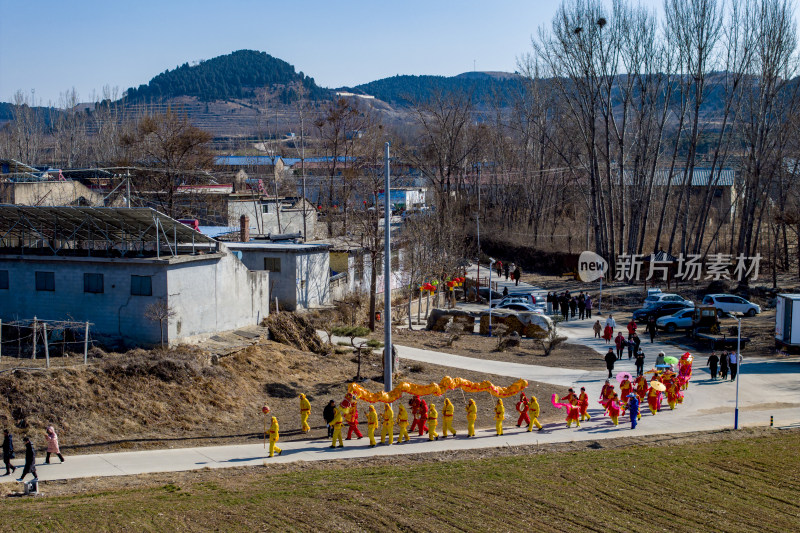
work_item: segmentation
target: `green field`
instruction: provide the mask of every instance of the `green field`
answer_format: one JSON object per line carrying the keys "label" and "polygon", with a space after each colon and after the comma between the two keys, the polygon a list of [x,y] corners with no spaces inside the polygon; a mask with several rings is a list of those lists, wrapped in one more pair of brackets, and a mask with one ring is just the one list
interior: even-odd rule
{"label": "green field", "polygon": [[6,498],[0,518],[0,530],[87,531],[374,531],[583,531],[799,531],[800,523],[800,431],[772,431],[743,437],[719,436],[691,440],[667,438],[667,445],[617,443],[613,448],[541,453],[532,448],[509,452],[505,456],[459,460],[447,454],[420,455],[401,459],[398,464],[369,465],[369,460],[318,465],[300,464],[184,474],[163,474],[158,485],[135,485],[125,489],[124,477],[100,492],[33,498]]}

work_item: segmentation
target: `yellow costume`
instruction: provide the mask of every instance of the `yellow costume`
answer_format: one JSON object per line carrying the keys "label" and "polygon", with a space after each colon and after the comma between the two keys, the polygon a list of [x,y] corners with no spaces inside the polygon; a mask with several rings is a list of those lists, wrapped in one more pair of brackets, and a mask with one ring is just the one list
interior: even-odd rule
{"label": "yellow costume", "polygon": [[503,435],[503,429],[502,425],[505,417],[505,412],[504,405],[502,399],[498,398],[495,408],[495,412],[496,430],[497,435]]}
{"label": "yellow costume", "polygon": [[382,427],[381,440],[381,444],[385,444],[386,438],[388,434],[388,445],[391,445],[393,440],[393,429],[394,413],[390,403],[386,403],[384,411],[382,417],[383,422]]}
{"label": "yellow costume", "polygon": [[400,404],[398,412],[397,420],[397,424],[400,428],[397,440],[398,443],[402,441],[409,441],[409,435],[407,430],[408,424],[408,415],[406,410],[404,406]]}
{"label": "yellow costume", "polygon": [[468,437],[474,437],[475,433],[475,429],[474,425],[477,418],[477,407],[474,399],[470,399],[466,408],[467,413],[468,433]]}
{"label": "yellow costume", "polygon": [[443,438],[447,438],[448,434],[448,431],[452,433],[453,437],[457,434],[453,426],[454,407],[451,401],[446,397],[444,401],[443,414]]}
{"label": "yellow costume", "polygon": [[336,407],[333,421],[330,423],[333,428],[332,443],[331,448],[337,447],[336,446],[337,439],[339,442],[339,447],[343,447],[342,426],[344,417],[343,412],[341,407]]}
{"label": "yellow costume", "polygon": [[428,418],[427,421],[429,437],[429,441],[438,440],[439,435],[436,431],[436,427],[438,423],[438,413],[435,407],[435,404],[431,403],[429,406]]}
{"label": "yellow costume", "polygon": [[378,416],[376,411],[373,405],[370,405],[367,415],[368,429],[368,435],[370,442],[370,447],[376,446],[375,436],[375,432],[378,426]]}
{"label": "yellow costume", "polygon": [[303,433],[307,433],[310,429],[308,422],[311,407],[310,403],[306,398],[305,394],[300,394],[300,404],[301,428]]}
{"label": "yellow costume", "polygon": [[528,427],[528,432],[531,432],[534,425],[540,430],[542,429],[542,425],[538,422],[538,417],[540,413],[540,407],[537,399],[535,396],[531,396],[528,407],[528,412],[530,420]]}
{"label": "yellow costume", "polygon": [[271,419],[271,424],[269,430],[269,438],[270,442],[269,449],[269,457],[273,457],[276,450],[279,456],[282,453],[282,449],[277,446],[277,442],[279,438],[279,426],[277,418],[273,415]]}

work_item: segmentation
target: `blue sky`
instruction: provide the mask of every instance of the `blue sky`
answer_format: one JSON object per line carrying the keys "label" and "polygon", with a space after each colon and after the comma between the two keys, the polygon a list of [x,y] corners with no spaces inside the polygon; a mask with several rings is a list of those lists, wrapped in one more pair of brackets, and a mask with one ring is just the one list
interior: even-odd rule
{"label": "blue sky", "polygon": [[556,0],[443,0],[388,2],[381,0],[365,1],[241,0],[230,2],[199,0],[138,0],[131,2],[96,1],[0,0],[0,101],[10,101],[15,91],[34,92],[37,104],[58,103],[60,94],[74,87],[83,101],[91,101],[93,93],[100,97],[103,85],[124,89],[147,82],[155,75],[183,63],[210,58],[244,48],[264,51],[290,63],[325,87],[354,85],[397,74],[428,74],[453,75],[473,69],[473,60],[477,69],[514,71],[517,58],[530,50],[530,38],[538,26],[551,20],[557,6]]}

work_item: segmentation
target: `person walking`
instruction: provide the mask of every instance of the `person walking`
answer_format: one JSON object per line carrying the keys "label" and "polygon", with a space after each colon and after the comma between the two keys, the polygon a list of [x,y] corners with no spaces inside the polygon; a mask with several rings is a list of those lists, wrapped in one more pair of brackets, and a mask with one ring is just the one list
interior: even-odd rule
{"label": "person walking", "polygon": [[578,312],[579,320],[583,320],[585,318],[586,304],[586,298],[582,291],[578,296],[577,300]]}
{"label": "person walking", "polygon": [[612,374],[614,367],[614,363],[616,362],[617,358],[612,348],[609,348],[609,350],[604,357],[608,371],[608,376],[609,380],[612,376]]}
{"label": "person walking", "polygon": [[622,359],[622,355],[627,342],[624,337],[624,336],[621,330],[615,338],[615,342],[616,348],[617,359]]}
{"label": "person walking", "polygon": [[17,480],[18,482],[22,482],[26,475],[29,473],[33,476],[34,480],[38,478],[35,462],[35,451],[31,442],[28,436],[24,436],[23,441],[25,444],[25,463],[22,475]]}
{"label": "person walking", "polygon": [[729,357],[729,364],[731,379],[731,381],[736,381],[737,377],[739,366],[742,360],[742,355],[735,352],[730,352]]}
{"label": "person walking", "polygon": [[309,401],[304,394],[301,393],[299,396],[300,409],[301,425],[301,430],[304,434],[310,431],[310,427],[308,423],[308,419],[310,414],[311,406]]}
{"label": "person walking", "polygon": [[546,299],[546,305],[547,315],[549,316],[553,314],[553,294],[552,292],[548,292]]}
{"label": "person walking", "polygon": [[3,461],[5,465],[6,469],[6,473],[3,475],[9,475],[17,469],[9,462],[15,457],[14,453],[13,438],[8,429],[4,429],[4,439],[2,445]]}
{"label": "person walking", "polygon": [[629,348],[629,359],[632,359],[631,358],[634,353],[638,353],[641,343],[641,339],[639,338],[637,333],[633,333],[632,338],[633,349],[631,351]]}
{"label": "person walking", "polygon": [[275,416],[271,416],[271,424],[269,430],[269,457],[273,457],[275,452],[277,452],[279,456],[282,454],[282,449],[276,445],[279,438],[279,424],[277,419]]}
{"label": "person walking", "polygon": [[613,330],[611,326],[607,325],[606,325],[604,329],[603,337],[605,340],[607,345],[610,343],[613,337]]}
{"label": "person walking", "polygon": [[514,275],[515,285],[518,287],[521,276],[521,270],[518,264],[515,268],[514,271]]}
{"label": "person walking", "polygon": [[638,326],[637,325],[635,321],[636,320],[631,319],[627,325],[626,327],[628,332],[628,335],[631,336],[636,332]]}
{"label": "person walking", "polygon": [[594,338],[601,338],[601,336],[603,329],[602,325],[600,323],[599,319],[598,319],[593,326],[594,334]]}
{"label": "person walking", "polygon": [[590,296],[588,294],[585,299],[585,304],[586,318],[590,319],[592,318],[592,314],[593,302]]}
{"label": "person walking", "polygon": [[709,368],[711,375],[711,380],[716,380],[718,374],[718,370],[719,358],[714,351],[708,359],[707,364]]}
{"label": "person walking", "polygon": [[567,294],[563,293],[559,298],[559,302],[562,315],[565,321],[569,321],[568,308],[568,304],[569,306]]}
{"label": "person walking", "polygon": [[637,376],[644,376],[643,366],[644,368],[645,355],[640,348],[635,355],[635,364],[636,368]]}
{"label": "person walking", "polygon": [[654,316],[649,316],[648,319],[645,332],[649,334],[652,345],[657,334],[656,319]]}
{"label": "person walking", "polygon": [[327,427],[327,437],[330,438],[333,436],[333,429],[332,422],[335,416],[335,400],[330,400],[328,404],[324,407],[323,412],[323,417],[326,423]]}
{"label": "person walking", "polygon": [[369,447],[376,447],[375,432],[378,426],[378,416],[376,411],[374,405],[370,404],[367,415],[368,429],[368,436],[370,443]]}
{"label": "person walking", "polygon": [[657,368],[661,367],[662,371],[665,364],[665,353],[662,351],[660,351],[657,356],[656,361],[656,368]]}
{"label": "person walking", "polygon": [[571,297],[569,301],[570,314],[572,319],[576,318],[577,312],[577,300],[575,297]]}
{"label": "person walking", "polygon": [[509,280],[510,268],[509,264],[507,263],[503,265],[503,269],[506,282],[507,281]]}
{"label": "person walking", "polygon": [[720,376],[722,380],[726,380],[728,376],[729,360],[729,353],[725,350],[720,358]]}
{"label": "person walking", "polygon": [[56,454],[63,464],[64,459],[60,451],[58,437],[55,431],[53,426],[47,426],[45,438],[47,442],[47,448],[45,464],[50,464],[50,458],[51,454]]}
{"label": "person walking", "polygon": [[613,329],[617,328],[616,327],[616,322],[612,315],[609,315],[609,316],[606,321],[606,327],[610,326]]}

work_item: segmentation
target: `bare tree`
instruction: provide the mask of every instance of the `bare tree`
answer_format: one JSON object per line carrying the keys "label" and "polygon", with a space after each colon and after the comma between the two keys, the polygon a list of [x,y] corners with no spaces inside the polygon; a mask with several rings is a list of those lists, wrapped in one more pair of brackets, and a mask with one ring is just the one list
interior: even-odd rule
{"label": "bare tree", "polygon": [[154,322],[158,322],[160,333],[160,343],[162,347],[164,346],[165,326],[168,326],[169,322],[177,315],[173,308],[169,306],[166,300],[160,299],[150,304],[145,308],[144,315],[147,319]]}

